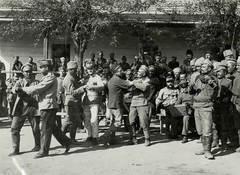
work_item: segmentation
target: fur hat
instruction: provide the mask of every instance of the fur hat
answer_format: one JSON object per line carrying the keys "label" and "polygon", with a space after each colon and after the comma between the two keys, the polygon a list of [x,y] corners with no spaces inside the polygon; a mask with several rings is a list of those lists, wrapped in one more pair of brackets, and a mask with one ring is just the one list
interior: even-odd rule
{"label": "fur hat", "polygon": [[78,67],[78,65],[76,61],[70,61],[67,63],[67,67],[68,71],[70,69],[77,69]]}

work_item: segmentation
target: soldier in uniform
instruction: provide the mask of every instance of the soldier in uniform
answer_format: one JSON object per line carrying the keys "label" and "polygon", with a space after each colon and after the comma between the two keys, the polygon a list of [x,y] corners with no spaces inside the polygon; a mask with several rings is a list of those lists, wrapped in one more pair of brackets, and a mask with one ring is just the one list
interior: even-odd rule
{"label": "soldier in uniform", "polygon": [[78,143],[75,139],[78,126],[80,126],[82,122],[81,123],[80,110],[81,94],[83,94],[85,86],[80,87],[78,82],[77,71],[78,66],[76,61],[69,61],[67,65],[68,72],[63,81],[63,85],[65,92],[65,106],[66,114],[67,114],[64,121],[63,120],[62,129],[65,134],[70,126],[70,137],[72,141],[73,144],[78,144]]}
{"label": "soldier in uniform", "polygon": [[17,93],[17,97],[14,105],[12,113],[13,117],[11,127],[11,132],[13,147],[14,152],[10,154],[10,156],[14,156],[19,154],[20,140],[20,133],[21,129],[24,124],[26,118],[27,118],[31,125],[35,143],[35,145],[32,151],[39,151],[40,147],[40,131],[39,127],[40,121],[40,116],[36,115],[38,114],[38,95],[34,94],[28,95],[20,90],[21,88],[26,87],[33,86],[39,83],[39,81],[35,80],[34,76],[32,74],[32,66],[29,64],[24,64],[22,68],[22,72],[24,76],[24,78],[17,81],[14,86],[12,90],[13,93]]}
{"label": "soldier in uniform", "polygon": [[231,94],[232,81],[226,78],[225,76],[227,72],[227,67],[226,65],[221,63],[216,68],[216,73],[218,85],[218,94],[216,99],[214,103],[214,110],[213,115],[214,123],[216,124],[216,128],[218,133],[218,135],[217,134],[213,132],[213,140],[212,147],[217,146],[218,144],[218,136],[221,136],[220,137],[222,145],[222,149],[226,149],[227,147],[227,139],[229,136],[229,131],[232,126],[231,122],[232,116],[233,115],[229,115],[229,111],[231,104]]}
{"label": "soldier in uniform", "polygon": [[150,133],[149,129],[150,121],[150,117],[149,115],[151,111],[151,109],[148,98],[150,93],[150,80],[148,77],[149,71],[147,67],[148,66],[143,65],[139,68],[138,72],[138,76],[133,82],[132,99],[130,107],[129,118],[129,120],[131,127],[130,131],[129,129],[130,139],[131,137],[130,143],[131,141],[135,144],[137,144],[137,142],[135,132],[134,123],[136,119],[137,115],[138,117],[139,115],[140,125],[143,129],[143,133],[145,138],[145,146],[150,146]]}
{"label": "soldier in uniform", "polygon": [[240,152],[240,93],[239,89],[240,85],[240,57],[238,57],[237,62],[237,73],[238,73],[233,82],[233,85],[231,90],[232,92],[232,98],[231,100],[233,104],[233,112],[234,126],[237,131],[238,137],[238,144],[237,142],[238,149],[237,147],[236,152]]}
{"label": "soldier in uniform", "polygon": [[213,116],[212,118],[213,108],[213,102],[217,96],[218,88],[217,82],[211,74],[213,67],[211,60],[205,59],[202,64],[201,69],[201,73],[195,83],[191,88],[191,93],[195,92],[193,105],[195,112],[194,112],[196,127],[198,134],[201,136],[202,140],[203,150],[196,152],[196,155],[205,155],[205,158],[212,159],[214,158],[212,154],[211,155],[212,136]]}
{"label": "soldier in uniform", "polygon": [[71,140],[61,131],[60,127],[56,125],[56,114],[58,107],[56,99],[57,91],[57,79],[53,73],[52,72],[53,69],[52,60],[48,59],[42,59],[44,60],[39,60],[40,68],[40,70],[43,75],[43,77],[40,82],[36,85],[28,87],[21,87],[22,91],[27,93],[28,94],[39,94],[39,105],[40,115],[42,119],[41,130],[41,147],[38,153],[34,158],[41,158],[47,156],[48,157],[51,140],[52,134],[53,134],[59,143],[66,148],[65,152],[68,152],[71,147]]}

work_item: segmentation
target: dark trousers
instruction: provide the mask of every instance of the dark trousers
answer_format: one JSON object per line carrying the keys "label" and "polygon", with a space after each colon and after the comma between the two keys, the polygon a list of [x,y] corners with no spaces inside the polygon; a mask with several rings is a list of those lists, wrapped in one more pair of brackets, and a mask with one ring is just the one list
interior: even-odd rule
{"label": "dark trousers", "polygon": [[57,119],[56,115],[57,109],[50,109],[46,110],[42,110],[41,113],[42,120],[41,133],[41,148],[39,152],[40,154],[44,154],[48,155],[51,141],[52,133],[54,136],[57,140],[62,146],[66,146],[71,140],[62,132],[60,128],[56,123]]}
{"label": "dark trousers", "polygon": [[15,149],[19,149],[20,141],[20,133],[21,129],[24,124],[26,118],[28,118],[28,122],[29,121],[32,128],[33,136],[34,136],[35,146],[40,146],[40,131],[39,127],[40,121],[40,117],[38,116],[26,115],[28,116],[25,115],[21,116],[14,116],[12,121],[11,128],[11,132],[13,148]]}

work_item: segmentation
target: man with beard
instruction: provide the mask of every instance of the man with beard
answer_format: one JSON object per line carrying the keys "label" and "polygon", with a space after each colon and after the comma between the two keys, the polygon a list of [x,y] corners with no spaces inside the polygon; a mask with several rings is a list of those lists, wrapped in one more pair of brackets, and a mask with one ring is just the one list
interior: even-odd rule
{"label": "man with beard", "polygon": [[38,95],[28,95],[25,93],[18,90],[23,87],[33,86],[39,83],[39,81],[35,80],[35,79],[32,73],[32,66],[29,64],[25,64],[22,68],[22,72],[24,76],[24,78],[18,80],[12,90],[15,95],[17,92],[17,97],[12,111],[13,117],[11,127],[12,139],[13,147],[14,151],[8,156],[14,156],[19,154],[20,140],[20,133],[22,126],[23,126],[26,119],[27,118],[31,125],[34,138],[35,142],[35,147],[31,150],[34,151],[39,151],[40,147],[40,131],[39,126],[40,122],[40,118],[37,114],[38,106]]}
{"label": "man with beard", "polygon": [[213,65],[211,61],[207,59],[205,59],[202,63],[201,69],[201,73],[195,83],[191,88],[191,93],[195,92],[194,93],[194,101],[193,106],[195,110],[194,114],[195,118],[197,132],[201,136],[202,140],[203,150],[196,152],[196,155],[205,155],[205,158],[209,159],[213,159],[214,158],[212,154],[211,155],[212,137],[212,133],[213,119],[212,115],[213,111],[213,102],[215,99],[217,95],[218,90],[218,86],[216,81],[215,79],[211,74],[212,68],[213,70]]}
{"label": "man with beard", "polygon": [[[124,74],[123,75],[123,70],[120,65],[115,68],[115,72],[113,76],[108,82],[108,102],[107,106],[110,110],[110,113],[112,117],[112,122],[109,128],[108,129],[100,138],[104,144],[105,145],[110,144],[114,142],[115,132],[120,128],[123,115],[123,96],[124,92],[128,92],[127,91],[132,84],[132,82],[123,80],[122,78]],[[127,123],[128,128],[129,127],[129,123]]]}
{"label": "man with beard", "polygon": [[[173,105],[174,105],[177,100],[179,94],[179,90],[175,87],[174,86],[174,81],[173,77],[169,76],[167,77],[166,78],[166,87],[161,89],[156,99],[156,107],[161,106],[161,108],[165,109],[166,113],[166,122],[165,120],[166,126],[166,135],[171,139],[176,139],[178,138],[177,127],[177,120],[172,117],[171,116],[170,112],[167,108]],[[171,126],[171,133],[169,130],[170,124]]]}

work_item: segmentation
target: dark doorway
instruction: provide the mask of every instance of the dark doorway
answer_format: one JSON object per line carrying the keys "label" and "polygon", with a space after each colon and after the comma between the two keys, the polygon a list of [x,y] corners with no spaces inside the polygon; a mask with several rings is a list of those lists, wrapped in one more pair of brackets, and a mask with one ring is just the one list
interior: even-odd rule
{"label": "dark doorway", "polygon": [[60,58],[63,57],[65,57],[67,63],[68,62],[70,61],[70,44],[52,44],[52,58],[54,66],[54,69],[57,70],[58,70],[58,66],[60,62]]}

